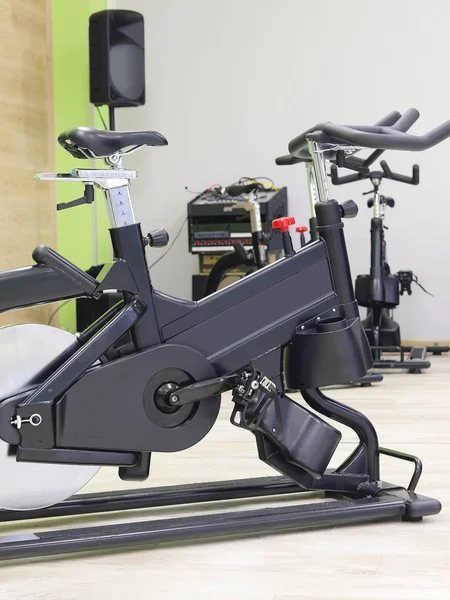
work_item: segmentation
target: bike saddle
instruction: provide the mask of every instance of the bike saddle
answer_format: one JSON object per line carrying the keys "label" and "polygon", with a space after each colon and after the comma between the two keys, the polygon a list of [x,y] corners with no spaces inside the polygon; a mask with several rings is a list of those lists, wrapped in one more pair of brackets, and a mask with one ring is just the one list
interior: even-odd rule
{"label": "bike saddle", "polygon": [[158,132],[152,131],[112,131],[86,127],[77,127],[77,128],[61,133],[58,138],[60,145],[76,158],[104,158],[119,153],[125,154],[124,150],[130,151],[142,146],[164,146],[168,144],[166,138]]}

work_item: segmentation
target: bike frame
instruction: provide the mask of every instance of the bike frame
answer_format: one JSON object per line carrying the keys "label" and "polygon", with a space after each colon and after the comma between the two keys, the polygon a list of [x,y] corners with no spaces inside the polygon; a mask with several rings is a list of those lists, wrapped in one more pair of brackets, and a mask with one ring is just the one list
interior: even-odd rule
{"label": "bike frame", "polygon": [[[284,388],[284,356],[286,348],[291,379],[298,379],[295,384],[312,388],[327,384],[322,377],[325,372],[336,382],[336,375],[362,377],[371,365],[368,346],[360,327],[338,202],[329,200],[324,156],[318,144],[310,142],[320,201],[315,205],[321,239],[198,302],[180,300],[154,290],[149,274],[140,224],[135,222],[128,181],[136,175],[131,171],[73,170],[70,175],[41,174],[39,179],[76,180],[105,190],[112,225],[110,232],[115,261],[104,268],[97,280],[90,278],[86,287],[86,273],[49,249],[35,251],[34,256],[39,264],[25,269],[6,272],[0,275],[0,298],[9,288],[9,302],[2,301],[1,310],[83,296],[95,297],[106,289],[119,289],[124,299],[78,336],[71,347],[49,365],[33,390],[0,405],[0,437],[13,445],[21,446],[19,460],[40,460],[39,452],[57,448],[84,448],[85,441],[77,434],[88,426],[82,416],[90,412],[90,398],[84,393],[75,403],[71,402],[71,392],[82,378],[85,385],[104,391],[95,399],[99,418],[110,411],[110,400],[115,391],[101,366],[105,361],[121,370],[122,353],[111,354],[111,349],[125,333],[131,332],[132,344],[123,351],[137,367],[139,353],[150,352],[163,344],[189,349],[202,355],[217,375],[224,376],[250,364],[267,374],[280,389]],[[347,324],[344,332],[332,334],[336,344],[341,344],[340,335],[351,335],[355,352],[344,357],[345,367],[327,359],[325,369],[320,359],[334,347],[329,338],[315,335],[288,349],[297,333],[308,332],[314,324],[329,318],[343,319]],[[95,453],[107,448],[123,451],[127,447],[125,441],[119,449],[116,441],[123,429],[118,418],[115,429],[111,426],[105,438],[91,436],[90,447]],[[38,433],[34,427],[19,432],[9,425],[16,411],[23,420],[38,410],[43,420]],[[50,251],[53,257],[53,268],[41,264]],[[55,417],[53,405],[60,406],[63,395],[65,405]],[[306,358],[301,357],[306,343],[313,344]],[[95,429],[100,424],[91,416],[88,423]],[[93,459],[98,464],[104,464],[97,454]],[[32,457],[27,455],[27,448],[33,448]],[[131,456],[121,459],[131,461]]]}
{"label": "bike frame", "polygon": [[[336,307],[340,302],[336,295],[333,283],[343,278],[339,273],[329,271],[331,266],[325,242],[321,240],[297,253],[287,261],[282,260],[267,266],[242,280],[198,302],[185,301],[171,297],[154,290],[149,274],[140,224],[135,223],[129,190],[129,181],[122,178],[101,179],[112,171],[75,170],[63,180],[93,181],[105,191],[112,225],[110,232],[115,261],[104,268],[97,279],[99,283],[96,294],[105,289],[117,289],[123,292],[126,306],[137,294],[146,308],[130,328],[135,350],[142,350],[163,342],[184,343],[189,335],[189,346],[196,345],[221,373],[236,368],[242,355],[254,356],[256,342],[261,348],[262,355],[268,348],[263,339],[270,339],[268,346],[273,347],[273,342],[287,344],[299,319],[307,319]],[[0,273],[0,312],[46,302],[54,302],[87,295],[79,285],[56,270],[42,265]],[[58,175],[42,174],[39,179],[59,179]],[[122,194],[121,206],[117,202],[118,194]],[[132,178],[134,173],[128,170],[125,174]],[[273,337],[275,326],[280,333]],[[234,361],[227,358],[234,354]],[[237,326],[229,328],[233,321]]]}

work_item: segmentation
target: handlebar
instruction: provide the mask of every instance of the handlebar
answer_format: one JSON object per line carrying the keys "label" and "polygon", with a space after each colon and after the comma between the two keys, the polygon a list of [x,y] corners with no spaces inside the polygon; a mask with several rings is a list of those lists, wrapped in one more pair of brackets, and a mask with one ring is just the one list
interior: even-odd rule
{"label": "handlebar", "polygon": [[384,173],[385,178],[413,185],[418,185],[420,180],[419,177],[419,165],[414,164],[412,168],[412,177],[410,177],[395,173],[393,173],[385,161],[380,161],[380,165]]}
{"label": "handlebar", "polygon": [[[333,124],[328,122],[322,122],[310,128],[295,138],[288,144],[289,153],[297,158],[310,159],[310,156],[308,150],[308,138],[324,144],[328,143],[333,146],[342,145],[342,140],[330,139],[325,135],[325,127]],[[379,120],[374,125],[374,127],[387,127],[393,125],[403,117],[399,111],[392,111]],[[349,126],[352,128],[361,129],[361,126]]]}
{"label": "handlebar", "polygon": [[438,126],[420,137],[406,133],[419,117],[419,112],[415,109],[411,108],[398,118],[398,113],[391,113],[372,126],[358,126],[340,125],[328,122],[320,123],[304,132],[289,142],[289,151],[293,156],[304,158],[307,153],[308,139],[314,140],[323,146],[328,144],[332,147],[346,145],[351,145],[382,150],[422,151],[430,148],[450,137],[450,120]]}
{"label": "handlebar", "polygon": [[331,165],[330,172],[331,180],[334,185],[342,185],[366,179],[389,179],[412,185],[418,185],[420,180],[419,175],[419,165],[415,164],[412,168],[412,177],[392,172],[386,161],[380,161],[380,165],[383,171],[361,171],[358,173],[340,177],[338,174],[338,170],[335,164]]}
{"label": "handlebar", "polygon": [[293,156],[289,154],[289,155],[280,156],[275,159],[275,163],[280,166],[289,166],[300,163],[305,162],[310,162],[311,158],[308,159],[304,158],[298,158]]}
{"label": "handlebar", "polygon": [[359,173],[352,174],[344,176],[339,177],[337,166],[333,164],[330,169],[331,182],[335,185],[342,185],[355,182],[363,179],[367,179],[369,177],[367,174]]}

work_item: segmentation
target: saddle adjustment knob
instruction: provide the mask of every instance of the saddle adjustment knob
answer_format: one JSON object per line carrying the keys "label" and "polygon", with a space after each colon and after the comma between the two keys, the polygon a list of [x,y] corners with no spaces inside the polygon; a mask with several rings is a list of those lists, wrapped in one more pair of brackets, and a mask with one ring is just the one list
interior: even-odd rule
{"label": "saddle adjustment knob", "polygon": [[153,247],[163,247],[167,245],[169,241],[169,235],[167,231],[162,228],[154,230],[147,234],[147,237],[144,238],[144,244]]}
{"label": "saddle adjustment knob", "polygon": [[296,232],[300,233],[300,243],[301,247],[307,246],[306,245],[306,241],[305,234],[308,230],[308,227],[304,226],[299,226],[297,227],[296,228]]}

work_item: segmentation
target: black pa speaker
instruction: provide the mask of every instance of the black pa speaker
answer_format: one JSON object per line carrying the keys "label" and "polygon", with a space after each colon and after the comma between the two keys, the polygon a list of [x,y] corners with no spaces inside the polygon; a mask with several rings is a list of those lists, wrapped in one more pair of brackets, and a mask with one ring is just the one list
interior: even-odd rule
{"label": "black pa speaker", "polygon": [[104,10],[91,15],[89,23],[90,94],[90,102],[96,105],[106,105],[114,107],[129,107],[143,105],[145,101],[145,65],[144,42],[144,18],[139,12],[125,10]]}

